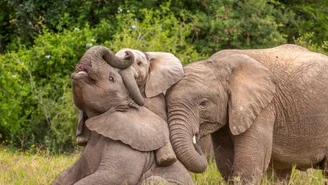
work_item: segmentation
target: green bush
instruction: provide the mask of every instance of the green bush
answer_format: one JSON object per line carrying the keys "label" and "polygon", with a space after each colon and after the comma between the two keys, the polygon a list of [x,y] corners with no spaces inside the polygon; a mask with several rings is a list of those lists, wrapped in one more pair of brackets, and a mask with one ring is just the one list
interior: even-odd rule
{"label": "green bush", "polygon": [[[193,46],[189,44],[187,38],[190,37],[192,24],[190,23],[185,23],[183,19],[184,14],[179,14],[180,20],[169,10],[170,2],[164,3],[157,9],[152,10],[148,9],[141,9],[139,16],[144,18],[140,21],[134,13],[117,14],[117,19],[118,23],[117,31],[112,40],[109,40],[104,42],[107,46],[115,51],[117,51],[123,48],[132,48],[144,51],[161,51],[170,52],[177,56],[184,64],[206,57],[206,55],[199,55]],[[110,26],[105,22],[103,22],[106,27]]]}
{"label": "green bush", "polygon": [[[162,51],[171,52],[179,57],[186,63],[206,56],[199,56],[192,46],[185,42],[190,33],[190,25],[180,22],[168,9],[169,4],[164,4],[159,10],[141,10],[144,20],[137,20],[134,14],[128,12],[117,15],[118,27],[115,27],[116,33],[112,35],[111,21],[102,20],[96,28],[91,28],[87,25],[82,28],[65,29],[59,33],[53,33],[43,26],[42,33],[34,40],[35,44],[30,48],[21,47],[18,51],[0,55],[0,72],[1,76],[0,85],[5,88],[0,89],[1,96],[0,103],[0,114],[5,116],[0,117],[0,139],[13,149],[18,148],[25,150],[33,150],[46,149],[53,153],[63,152],[75,148],[75,135],[77,120],[77,109],[73,102],[70,81],[70,75],[79,59],[87,49],[93,45],[102,44],[114,51],[127,47],[148,51]],[[113,40],[103,40],[112,36]]]}
{"label": "green bush", "polygon": [[29,150],[33,145],[37,148],[46,148],[55,152],[65,150],[72,147],[74,140],[75,127],[77,120],[76,114],[77,112],[72,100],[70,82],[70,74],[74,69],[77,62],[88,46],[95,43],[92,31],[87,26],[81,30],[77,29],[70,31],[66,30],[58,34],[54,34],[44,29],[42,34],[35,40],[35,45],[30,49],[21,49],[14,53],[8,53],[1,56],[1,64],[0,69],[2,77],[0,83],[2,84],[0,105],[1,115],[7,115],[0,118],[2,140],[11,146]]}
{"label": "green bush", "polygon": [[279,28],[283,28],[284,25],[288,23],[289,19],[286,19],[286,16],[279,6],[274,7],[275,1],[259,0],[240,1],[238,0],[224,0],[220,1],[210,0],[202,3],[199,9],[189,10],[194,13],[191,15],[193,23],[193,42],[199,52],[209,54],[211,54],[221,49],[244,48],[259,48],[272,47],[286,42],[285,36],[279,32]]}

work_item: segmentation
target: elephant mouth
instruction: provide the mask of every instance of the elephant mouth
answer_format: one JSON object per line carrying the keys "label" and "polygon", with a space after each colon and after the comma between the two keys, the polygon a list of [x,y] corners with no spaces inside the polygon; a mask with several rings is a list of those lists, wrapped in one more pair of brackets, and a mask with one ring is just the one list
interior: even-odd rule
{"label": "elephant mouth", "polygon": [[88,71],[87,70],[83,65],[79,64],[78,65],[75,73],[74,71],[71,75],[71,78],[75,80],[84,78],[89,77]]}
{"label": "elephant mouth", "polygon": [[197,134],[193,136],[193,142],[192,140],[195,150],[196,150],[198,154],[203,155],[203,153],[200,147],[197,143],[197,140],[199,140],[198,136],[197,135]]}

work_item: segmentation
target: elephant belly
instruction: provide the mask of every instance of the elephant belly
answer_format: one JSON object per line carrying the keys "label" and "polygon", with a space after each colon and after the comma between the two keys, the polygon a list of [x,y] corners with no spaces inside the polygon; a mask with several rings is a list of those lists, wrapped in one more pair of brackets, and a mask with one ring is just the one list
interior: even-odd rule
{"label": "elephant belly", "polygon": [[271,166],[275,169],[289,169],[293,167],[295,164],[297,169],[305,170],[316,166],[325,158],[325,155],[326,149],[322,149],[320,150],[316,150],[312,152],[296,153],[289,153],[286,151],[282,151],[276,152],[278,151],[273,151],[272,154]]}
{"label": "elephant belly", "polygon": [[278,134],[274,134],[272,153],[272,164],[274,168],[278,169],[282,169],[291,168],[296,165],[298,169],[305,169],[313,167],[317,165],[325,158],[327,154],[328,142],[327,137],[328,139],[328,132],[320,133],[321,132],[305,133],[295,133],[283,134],[284,132],[282,131]]}

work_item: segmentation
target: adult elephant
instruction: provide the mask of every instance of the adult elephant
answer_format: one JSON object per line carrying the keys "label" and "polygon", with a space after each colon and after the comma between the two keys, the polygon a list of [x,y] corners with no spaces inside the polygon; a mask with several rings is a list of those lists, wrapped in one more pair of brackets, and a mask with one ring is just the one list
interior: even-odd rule
{"label": "adult elephant", "polygon": [[[135,81],[134,76],[129,67],[132,63],[133,59],[133,55],[127,51],[127,56],[123,59],[119,59],[113,55],[109,49],[101,46],[96,46],[89,49],[80,60],[76,68],[76,72],[71,74],[74,101],[77,107],[85,113],[81,115],[86,127],[91,130],[91,134],[86,146],[79,159],[69,168],[59,175],[53,183],[54,185],[61,184],[66,185],[73,184],[80,185],[95,184],[99,185],[106,184],[158,184],[162,183],[167,184],[193,184],[190,176],[188,172],[180,162],[164,167],[160,167],[156,164],[154,151],[165,145],[167,141],[168,128],[164,120],[144,107],[138,105],[135,101],[142,103],[140,92]],[[114,68],[113,65],[121,69]]]}
{"label": "adult elephant", "polygon": [[205,157],[199,153],[198,147],[192,141],[194,136],[198,138],[211,133],[214,148],[216,164],[224,179],[228,180],[235,176],[239,176],[243,183],[258,183],[270,165],[280,177],[284,178],[289,175],[294,164],[301,170],[313,167],[323,169],[324,174],[327,175],[328,133],[328,56],[312,52],[300,46],[287,44],[272,48],[247,50],[223,50],[212,55],[209,59],[189,64],[184,67],[185,77],[169,89],[166,95],[168,106],[168,118],[172,144],[178,158],[188,170],[195,172],[203,172],[207,165]]}

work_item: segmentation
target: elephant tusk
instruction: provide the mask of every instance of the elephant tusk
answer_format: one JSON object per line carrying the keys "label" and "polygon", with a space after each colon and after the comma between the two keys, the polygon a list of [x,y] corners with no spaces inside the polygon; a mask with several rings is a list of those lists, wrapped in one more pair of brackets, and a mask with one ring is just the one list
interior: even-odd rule
{"label": "elephant tusk", "polygon": [[193,139],[193,143],[196,144],[197,144],[196,141],[196,136],[194,134]]}

